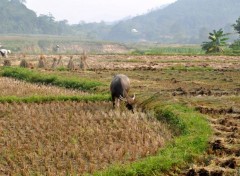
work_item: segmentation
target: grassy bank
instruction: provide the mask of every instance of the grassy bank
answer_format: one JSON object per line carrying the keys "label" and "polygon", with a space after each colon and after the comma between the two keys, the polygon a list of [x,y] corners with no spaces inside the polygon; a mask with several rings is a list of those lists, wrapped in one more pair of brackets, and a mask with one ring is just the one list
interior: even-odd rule
{"label": "grassy bank", "polygon": [[180,46],[172,47],[174,46],[170,46],[166,47],[161,47],[145,49],[137,49],[131,53],[133,54],[140,55],[138,54],[143,55],[143,54],[146,55],[203,55],[206,53],[200,48],[202,47],[196,46]]}
{"label": "grassy bank", "polygon": [[117,165],[110,168],[104,171],[97,172],[93,175],[99,176],[103,176],[104,175],[108,176],[115,175],[129,175],[162,175],[170,170],[173,166],[178,167],[182,166],[192,161],[196,157],[201,155],[206,148],[209,137],[211,134],[210,126],[208,124],[204,116],[197,112],[182,105],[176,104],[156,105],[154,108],[155,115],[157,119],[169,122],[181,134],[175,138],[173,142],[169,143],[165,148],[160,150],[156,156],[151,156],[146,158],[127,165]]}
{"label": "grassy bank", "polygon": [[85,91],[89,91],[93,90],[97,87],[103,85],[101,82],[99,82],[82,78],[72,77],[61,77],[54,74],[51,74],[41,73],[37,71],[23,68],[15,67],[4,67],[3,69],[2,67],[1,75],[6,77],[10,77],[32,83],[38,83],[50,85],[53,85],[66,88],[81,90]]}

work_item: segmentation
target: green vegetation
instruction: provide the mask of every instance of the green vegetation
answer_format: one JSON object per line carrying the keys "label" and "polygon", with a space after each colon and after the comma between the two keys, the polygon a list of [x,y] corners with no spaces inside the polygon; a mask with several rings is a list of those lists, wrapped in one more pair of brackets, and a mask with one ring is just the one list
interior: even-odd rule
{"label": "green vegetation", "polygon": [[[37,16],[34,11],[27,9],[22,0],[2,0],[0,6],[0,14],[1,18],[0,31],[1,34],[36,34],[59,35],[74,35],[78,36],[82,39],[95,40],[122,41],[126,42],[131,41],[157,41],[163,43],[201,43],[208,33],[208,31],[221,26],[229,32],[231,33],[230,26],[238,16],[238,14],[240,3],[238,0],[231,0],[231,2],[224,0],[201,0],[179,0],[167,7],[154,10],[146,14],[135,17],[128,20],[123,20],[115,24],[110,25],[104,22],[96,23],[88,23],[82,22],[75,25],[69,25],[67,20],[57,21],[55,19],[51,14]],[[133,28],[140,32],[137,33],[130,32]]]}
{"label": "green vegetation", "polygon": [[223,53],[224,51],[224,46],[225,48],[227,44],[226,42],[229,38],[225,37],[230,34],[228,33],[224,34],[223,30],[221,29],[217,30],[219,31],[213,30],[213,33],[209,33],[209,37],[208,38],[212,41],[207,42],[203,42],[202,47],[202,49],[206,51],[206,53],[220,53],[218,52]]}
{"label": "green vegetation", "polygon": [[175,65],[177,66],[173,66],[169,68],[168,68],[164,70],[169,70],[184,71],[193,71],[191,72],[200,71],[211,71],[215,70],[211,67],[196,67],[198,66],[192,67],[187,67],[180,65]]}
{"label": "green vegetation", "polygon": [[52,74],[46,74],[31,70],[23,68],[15,67],[5,67],[2,72],[2,76],[15,78],[21,80],[28,81],[26,82],[36,83],[49,84],[67,88],[74,89],[83,90],[88,91],[96,89],[96,87],[103,85],[101,82],[94,81],[92,80],[83,79],[75,77],[62,77]]}
{"label": "green vegetation", "polygon": [[199,47],[195,46],[188,46],[190,47],[184,46],[177,46],[175,47],[170,46],[166,47],[162,47],[152,48],[146,50],[142,49],[137,49],[130,54],[139,55],[202,55],[204,54],[203,50]]}
{"label": "green vegetation", "polygon": [[[240,1],[236,0],[231,0],[230,2],[226,0],[200,0],[179,0],[174,3],[168,6],[163,9],[158,9],[149,13],[139,16],[133,18],[125,21],[122,21],[111,28],[111,32],[107,37],[108,40],[125,41],[140,41],[144,40],[149,41],[157,41],[161,43],[176,43],[180,44],[187,43],[202,43],[203,39],[207,37],[209,31],[213,29],[222,27],[226,32],[231,32],[231,25],[235,20],[238,16]],[[129,30],[134,28],[140,32],[134,33]]]}
{"label": "green vegetation", "polygon": [[239,35],[240,33],[240,17],[236,20],[236,24],[233,24],[234,29]]}
{"label": "green vegetation", "polygon": [[[234,54],[240,55],[240,39],[236,40],[235,40],[233,44],[230,45],[230,47],[233,51]],[[240,16],[236,21],[235,25],[234,23],[233,26],[235,31],[239,34],[240,34]]]}
{"label": "green vegetation", "polygon": [[[109,175],[107,176],[116,175],[154,175],[160,175],[169,170],[173,166],[180,166],[192,161],[194,157],[200,156],[206,148],[208,139],[211,134],[210,127],[204,117],[204,116],[193,110],[178,104],[173,104],[171,105],[163,105],[155,106],[154,110],[156,114],[156,118],[160,120],[169,121],[173,126],[173,124],[180,129],[181,135],[175,138],[173,142],[169,143],[165,148],[160,150],[156,156],[151,156],[141,160],[128,165],[117,165],[110,168],[101,172],[97,172],[93,175]],[[162,118],[164,114],[165,118]]]}
{"label": "green vegetation", "polygon": [[1,0],[0,7],[0,14],[1,18],[0,31],[1,34],[11,33],[26,34],[55,34],[59,35],[66,34],[72,31],[66,20],[56,22],[54,18],[51,14],[47,15],[40,15],[38,18],[34,11],[30,10],[24,5],[22,1],[16,0]]}

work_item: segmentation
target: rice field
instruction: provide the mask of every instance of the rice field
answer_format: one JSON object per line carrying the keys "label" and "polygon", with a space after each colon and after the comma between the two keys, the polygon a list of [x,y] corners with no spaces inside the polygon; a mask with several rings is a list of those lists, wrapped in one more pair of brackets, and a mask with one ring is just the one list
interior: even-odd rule
{"label": "rice field", "polygon": [[[136,109],[134,115],[127,110],[122,102],[120,109],[113,110],[111,104],[106,97],[99,102],[83,101],[78,102],[70,101],[61,102],[54,99],[47,102],[41,101],[37,103],[20,103],[14,100],[9,103],[0,103],[0,149],[0,175],[81,175],[85,173],[100,175],[182,175],[192,174],[199,175],[203,173],[211,175],[219,174],[232,176],[237,174],[240,167],[239,149],[240,79],[240,66],[239,57],[221,56],[197,56],[191,55],[187,56],[129,55],[90,55],[87,60],[89,68],[83,71],[78,68],[70,71],[65,69],[61,70],[52,70],[48,68],[36,69],[37,61],[36,56],[27,56],[34,66],[32,69],[18,70],[1,68],[2,75],[27,81],[20,81],[10,78],[0,77],[0,97],[4,98],[13,95],[17,97],[29,97],[33,95],[48,97],[52,96],[99,95],[104,96],[109,95],[109,85],[113,75],[120,73],[128,75],[131,81],[131,87],[130,94],[136,93]],[[63,60],[65,68],[69,59],[67,55]],[[84,93],[79,91],[89,84]],[[14,66],[19,66],[19,60],[15,60]],[[76,64],[78,55],[74,55],[75,59]],[[45,84],[34,84],[39,81]],[[109,167],[114,169],[108,172]]]}
{"label": "rice field", "polygon": [[0,77],[0,96],[4,97],[5,96],[15,96],[19,97],[36,96],[72,96],[85,95],[89,93],[77,90],[66,89],[59,87],[41,84],[34,84],[22,81],[17,80],[12,78]]}
{"label": "rice field", "polygon": [[94,103],[60,102],[51,102],[53,103],[35,104],[26,104],[22,103],[18,104],[0,104],[0,157],[0,173],[4,175],[17,175],[20,173],[23,175],[34,175],[38,174],[43,175],[64,175],[77,173],[82,174],[86,172],[91,173],[94,171],[105,168],[111,164],[116,163],[125,163],[139,159],[147,156],[156,154],[159,148],[164,146],[166,142],[172,138],[171,133],[167,127],[158,121],[150,114],[146,114],[138,111],[133,114],[127,111],[112,111],[108,102]]}

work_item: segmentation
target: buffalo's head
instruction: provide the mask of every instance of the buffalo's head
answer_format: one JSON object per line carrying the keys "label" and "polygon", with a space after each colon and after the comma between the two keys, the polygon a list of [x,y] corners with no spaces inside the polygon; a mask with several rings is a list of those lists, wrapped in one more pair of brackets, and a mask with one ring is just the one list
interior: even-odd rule
{"label": "buffalo's head", "polygon": [[126,97],[125,98],[120,95],[119,99],[120,97],[120,101],[121,100],[125,102],[126,102],[126,106],[128,110],[131,110],[134,114],[133,110],[133,106],[135,103],[135,96],[136,98],[135,93],[133,97],[128,96]]}

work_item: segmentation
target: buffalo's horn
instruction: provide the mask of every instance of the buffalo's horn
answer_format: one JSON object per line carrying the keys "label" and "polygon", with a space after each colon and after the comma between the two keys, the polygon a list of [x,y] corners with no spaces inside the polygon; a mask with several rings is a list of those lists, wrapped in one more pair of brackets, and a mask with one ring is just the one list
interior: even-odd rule
{"label": "buffalo's horn", "polygon": [[132,99],[135,100],[135,96],[136,98],[135,93]]}
{"label": "buffalo's horn", "polygon": [[123,98],[121,94],[119,97],[119,99],[123,101],[127,101],[124,97]]}

